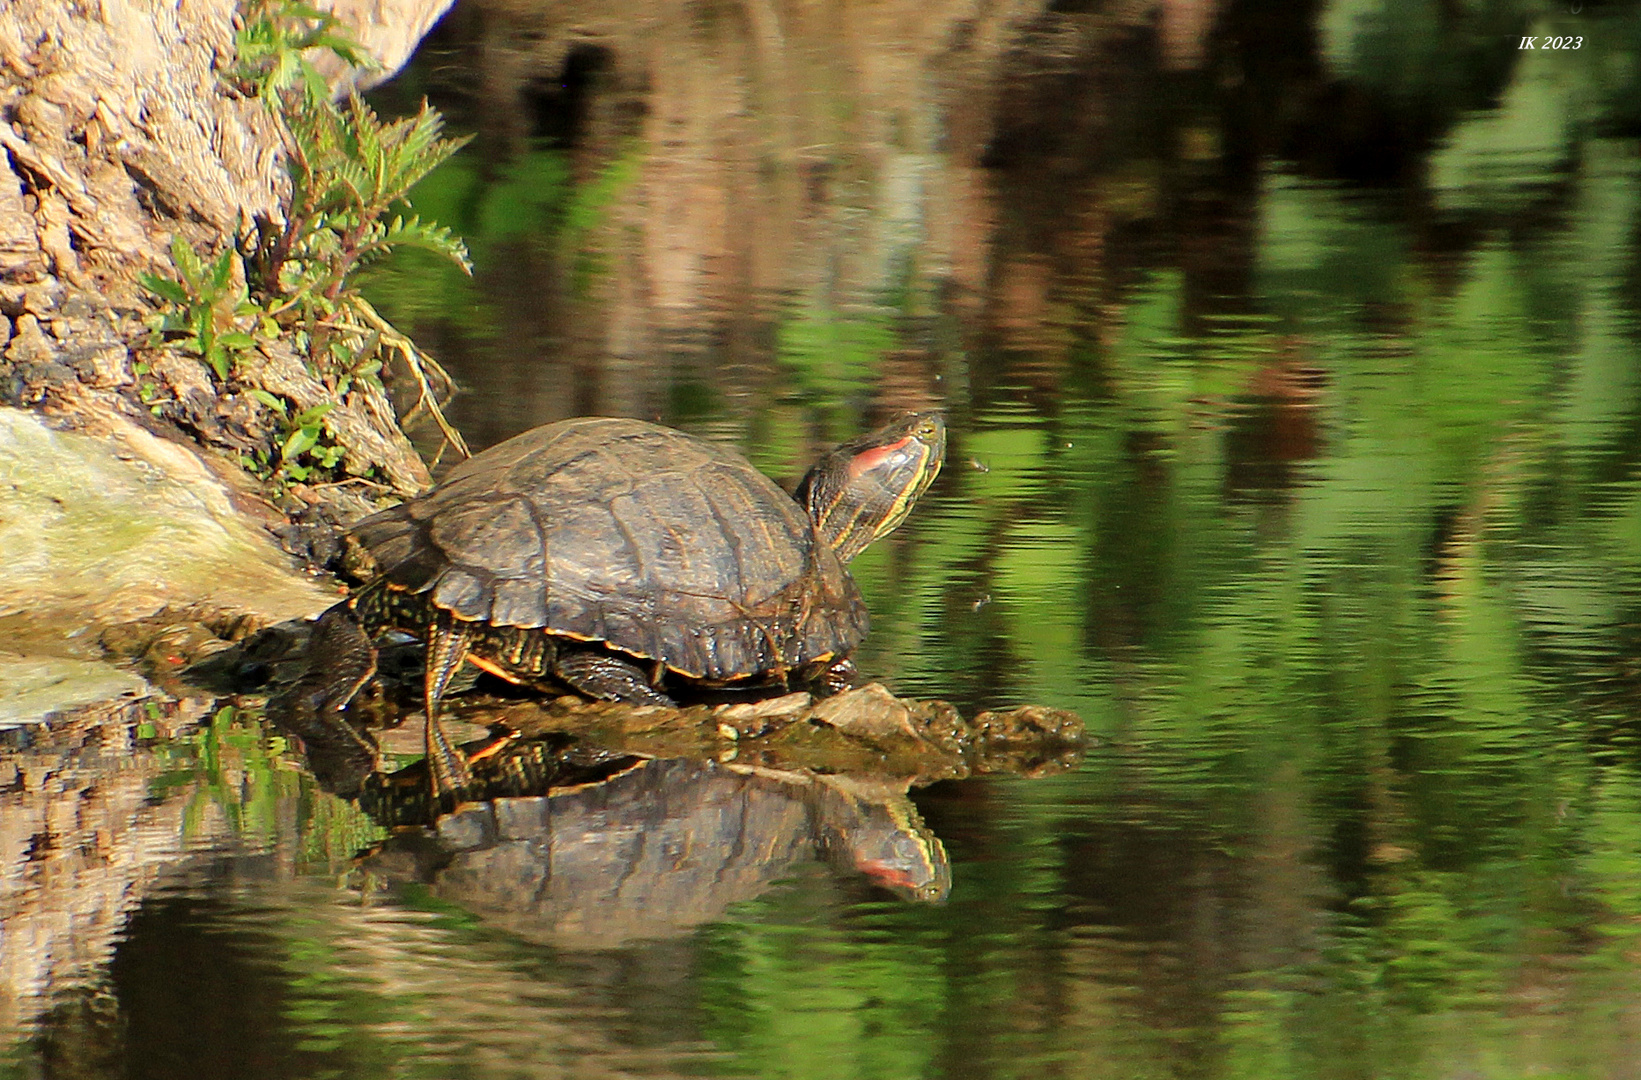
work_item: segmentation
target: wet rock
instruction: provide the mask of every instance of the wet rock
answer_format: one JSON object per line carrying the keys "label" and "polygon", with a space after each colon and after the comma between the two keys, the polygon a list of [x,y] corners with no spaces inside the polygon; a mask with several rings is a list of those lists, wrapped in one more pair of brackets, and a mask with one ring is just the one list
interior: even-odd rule
{"label": "wet rock", "polygon": [[28,655],[0,650],[0,728],[42,722],[57,713],[92,703],[144,696],[152,690],[143,678],[105,662],[54,656]]}
{"label": "wet rock", "polygon": [[[918,778],[923,782],[994,772],[1050,773],[1075,765],[1084,744],[1083,724],[1073,713],[1039,706],[982,714],[983,720],[967,721],[951,703],[897,698],[878,683],[822,700],[800,693],[760,702],[678,708],[584,701],[570,696],[548,701],[501,701],[481,695],[446,698],[450,708],[469,725],[464,732],[508,730],[521,736],[517,744],[496,754],[477,771],[493,788],[488,794],[518,793],[508,761],[540,753],[536,740],[568,736],[579,746],[599,749],[603,754],[658,758],[710,758],[738,766]],[[421,746],[419,720],[414,747]]]}
{"label": "wet rock", "polygon": [[132,426],[113,423],[97,434],[54,431],[32,414],[0,407],[0,551],[0,627],[15,649],[28,640],[43,644],[42,653],[61,653],[72,643],[85,659],[95,659],[94,643],[102,630],[168,610],[189,609],[194,620],[215,626],[249,619],[248,625],[316,614],[335,600],[321,585],[297,572],[264,531],[255,528],[195,454]]}
{"label": "wet rock", "polygon": [[811,714],[812,720],[851,735],[867,738],[920,738],[920,731],[911,723],[911,710],[878,682],[825,700],[816,704]]}
{"label": "wet rock", "polygon": [[921,739],[954,753],[962,753],[972,745],[974,732],[956,707],[943,700],[916,700],[904,699],[911,713],[911,721],[918,731]]}
{"label": "wet rock", "polygon": [[720,734],[727,738],[753,737],[767,733],[779,724],[797,719],[816,701],[812,695],[802,691],[763,701],[734,703],[720,706],[714,712]]}
{"label": "wet rock", "polygon": [[976,772],[1009,773],[1033,776],[1062,771],[1075,766],[1089,740],[1083,722],[1074,713],[1038,705],[1024,705],[1011,710],[983,712],[967,725],[972,737],[970,757]]}
{"label": "wet rock", "polygon": [[1008,711],[988,711],[980,713],[971,723],[974,732],[983,742],[996,745],[1017,742],[1040,742],[1046,740],[1065,742],[1082,742],[1085,737],[1084,725],[1080,719],[1067,711],[1036,705],[1024,705]]}

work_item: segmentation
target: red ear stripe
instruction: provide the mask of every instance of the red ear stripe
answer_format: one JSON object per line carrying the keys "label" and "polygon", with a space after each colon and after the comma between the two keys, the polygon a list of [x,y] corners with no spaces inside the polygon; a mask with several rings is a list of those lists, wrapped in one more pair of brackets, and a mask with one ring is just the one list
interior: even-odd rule
{"label": "red ear stripe", "polygon": [[848,471],[850,478],[853,479],[881,464],[887,456],[907,446],[913,440],[910,435],[890,444],[859,453],[851,460]]}
{"label": "red ear stripe", "polygon": [[885,861],[873,859],[857,860],[857,868],[870,877],[887,885],[913,889],[916,884],[909,872],[891,865]]}

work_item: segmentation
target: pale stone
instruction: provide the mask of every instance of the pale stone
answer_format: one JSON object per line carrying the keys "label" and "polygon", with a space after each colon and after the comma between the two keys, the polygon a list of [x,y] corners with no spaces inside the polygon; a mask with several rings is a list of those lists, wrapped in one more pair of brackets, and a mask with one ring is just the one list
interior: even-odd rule
{"label": "pale stone", "polygon": [[0,729],[44,721],[52,714],[83,705],[112,700],[123,696],[142,697],[151,692],[148,683],[137,675],[104,662],[49,656],[31,656],[0,650]]}
{"label": "pale stone", "polygon": [[29,412],[0,408],[0,551],[0,626],[15,649],[20,638],[41,641],[94,640],[99,629],[169,609],[189,609],[212,615],[254,615],[270,621],[314,615],[335,601],[335,595],[298,570],[266,532],[251,525],[195,454],[131,426],[102,437],[54,431]]}

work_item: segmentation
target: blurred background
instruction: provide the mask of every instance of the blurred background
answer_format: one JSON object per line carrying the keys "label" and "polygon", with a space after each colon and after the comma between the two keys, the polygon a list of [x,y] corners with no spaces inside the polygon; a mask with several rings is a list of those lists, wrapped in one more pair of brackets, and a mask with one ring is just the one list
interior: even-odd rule
{"label": "blurred background", "polygon": [[587,412],[653,418],[735,446],[788,484],[826,447],[900,410],[944,407],[952,429],[947,469],[904,527],[854,564],[875,618],[859,667],[903,695],[949,699],[966,712],[1030,701],[1078,711],[1097,738],[1078,771],[1050,778],[949,781],[912,794],[951,856],[951,900],[915,907],[799,860],[771,889],[689,927],[622,942],[530,941],[419,893],[363,906],[346,857],[370,830],[231,716],[155,767],[209,808],[177,826],[197,860],[153,889],[110,939],[108,965],[61,981],[6,1075],[29,1076],[111,1046],[99,1076],[1475,1078],[1641,1077],[1641,5],[1591,0],[664,1],[458,0],[403,74],[371,93],[378,110],[408,113],[426,96],[472,144],[414,191],[414,209],[467,237],[474,276],[410,252],[379,268],[367,295],[463,385],[452,415],[476,450],[536,425]]}

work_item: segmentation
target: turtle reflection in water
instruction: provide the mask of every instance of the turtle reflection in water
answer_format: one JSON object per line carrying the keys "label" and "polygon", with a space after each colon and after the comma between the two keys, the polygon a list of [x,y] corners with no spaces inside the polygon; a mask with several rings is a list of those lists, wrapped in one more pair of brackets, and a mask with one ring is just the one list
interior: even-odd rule
{"label": "turtle reflection in water", "polygon": [[731,904],[757,898],[808,860],[821,860],[846,881],[857,875],[907,901],[940,903],[950,891],[950,870],[942,842],[925,826],[907,794],[907,779],[828,776],[688,760],[644,760],[600,782],[550,789],[548,794],[470,802],[439,819],[431,833],[399,829],[363,862],[382,879],[424,881],[443,900],[460,905],[496,927],[565,947],[611,947],[632,939],[675,936],[722,917]]}
{"label": "turtle reflection in water", "polygon": [[[348,537],[356,561],[372,581],[322,619],[325,638],[398,629],[427,642],[424,690],[429,771],[437,795],[469,784],[466,763],[450,746],[437,720],[440,699],[463,661],[527,686],[553,679],[595,699],[670,706],[675,692],[695,686],[842,686],[850,676],[849,654],[866,634],[869,614],[845,565],[870,543],[898,526],[941,468],[946,430],[938,412],[910,415],[827,452],[790,497],[737,453],[668,428],[631,419],[578,418],[527,431],[460,464],[435,490],[359,522]],[[334,673],[320,695],[327,716],[343,706],[370,675],[368,642]]]}

